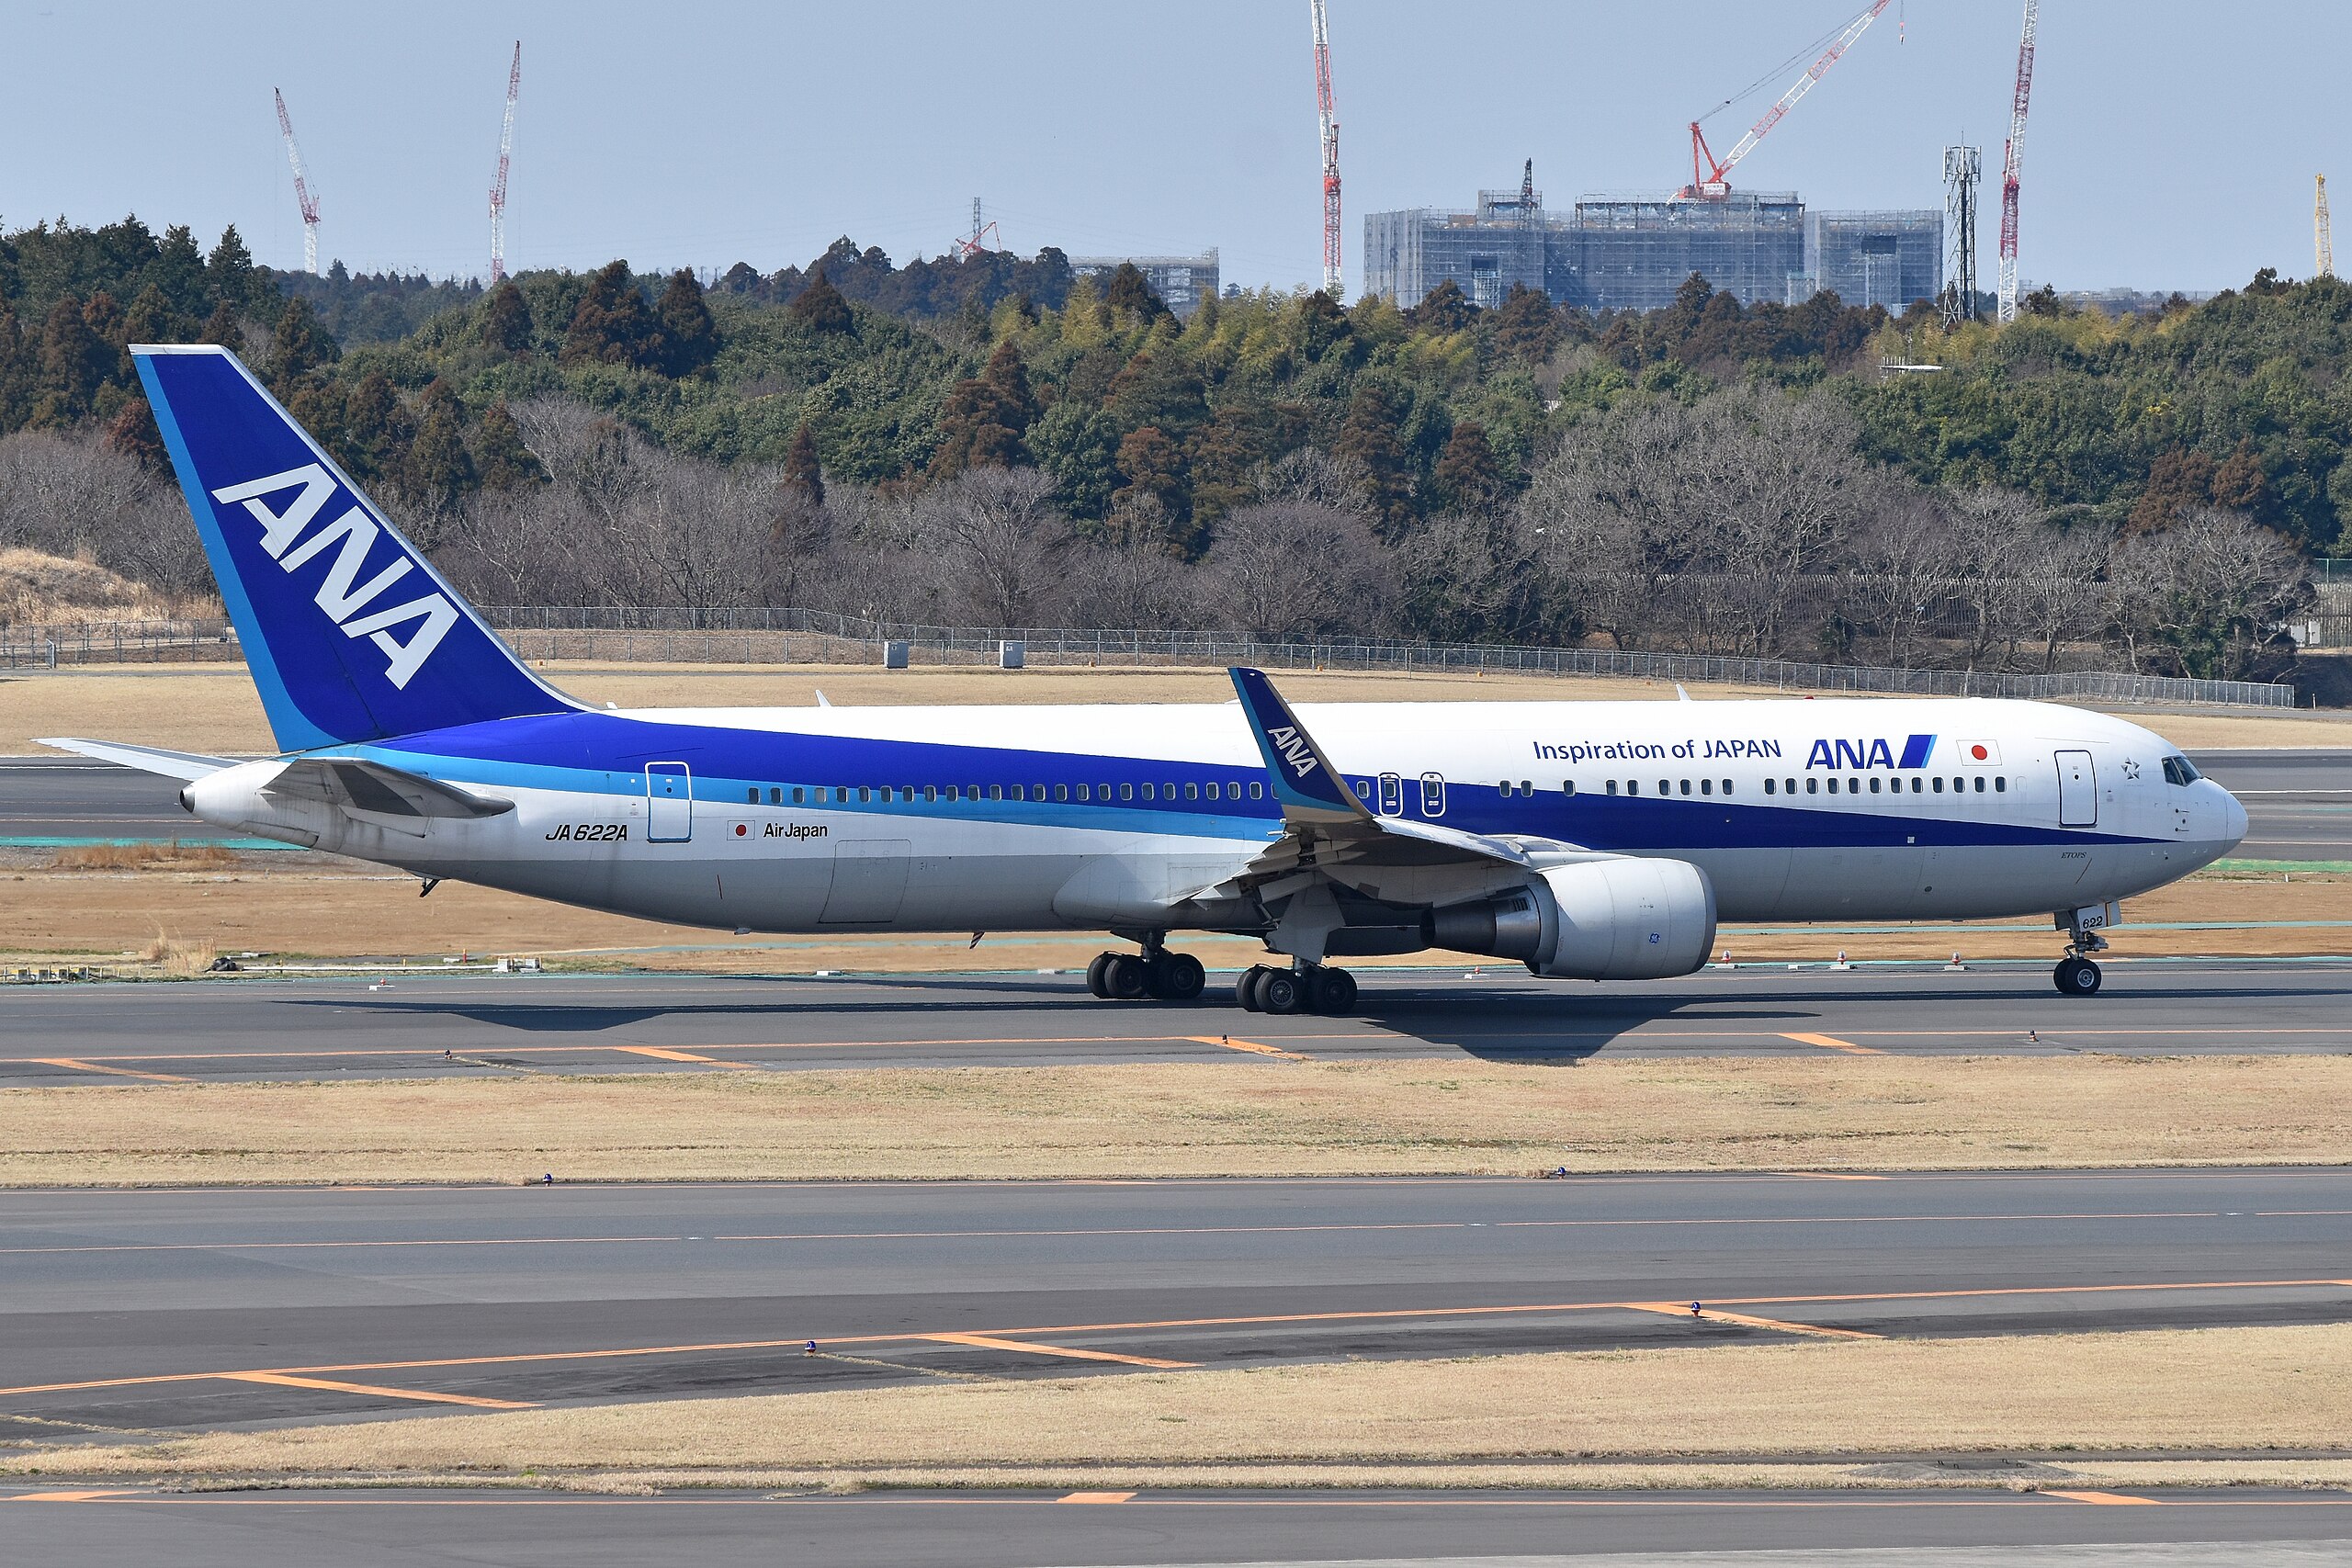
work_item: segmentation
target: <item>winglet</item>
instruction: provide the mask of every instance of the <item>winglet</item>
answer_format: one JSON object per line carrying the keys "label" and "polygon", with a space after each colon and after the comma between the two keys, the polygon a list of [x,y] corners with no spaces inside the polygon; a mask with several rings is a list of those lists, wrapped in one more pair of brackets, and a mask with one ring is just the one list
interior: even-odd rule
{"label": "winglet", "polygon": [[1248,667],[1231,667],[1228,671],[1266,765],[1275,798],[1283,805],[1285,820],[1334,822],[1369,820],[1372,815],[1348,787],[1262,671]]}

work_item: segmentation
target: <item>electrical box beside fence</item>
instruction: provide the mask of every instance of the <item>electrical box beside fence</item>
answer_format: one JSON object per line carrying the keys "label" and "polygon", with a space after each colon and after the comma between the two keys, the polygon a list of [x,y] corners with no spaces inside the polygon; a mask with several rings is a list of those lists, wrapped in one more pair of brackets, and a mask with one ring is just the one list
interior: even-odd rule
{"label": "electrical box beside fence", "polygon": [[998,661],[1000,668],[1007,670],[1019,670],[1024,668],[1026,645],[1024,641],[1005,640],[998,643]]}
{"label": "electrical box beside fence", "polygon": [[886,640],[883,646],[885,669],[902,670],[910,667],[910,642],[903,640]]}

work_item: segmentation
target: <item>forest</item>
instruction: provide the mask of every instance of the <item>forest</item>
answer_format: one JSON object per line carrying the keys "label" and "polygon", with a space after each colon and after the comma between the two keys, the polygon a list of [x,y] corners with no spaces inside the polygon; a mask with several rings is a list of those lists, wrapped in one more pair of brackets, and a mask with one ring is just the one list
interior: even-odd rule
{"label": "forest", "polygon": [[1280,637],[1346,633],[2033,670],[2096,666],[2221,676],[2275,675],[2293,656],[2280,628],[2310,606],[2309,559],[2336,548],[2352,500],[2352,405],[2342,389],[2352,288],[2261,273],[2241,290],[2115,317],[2037,294],[2014,323],[1943,327],[1934,310],[1743,304],[1693,276],[1666,310],[1590,316],[1522,290],[1483,310],[1448,283],[1417,303],[1235,289],[1179,321],[1135,271],[1080,279],[1058,251],[895,264],[844,237],[803,267],[526,273],[492,288],[391,274],[280,274],[257,266],[233,228],[210,244],[130,220],[91,230],[60,220],[0,233],[0,547],[100,564],[185,605],[210,592],[125,345],[198,340],[233,347],[462,588],[486,604],[702,608],[790,604],[942,625],[1216,626]]}

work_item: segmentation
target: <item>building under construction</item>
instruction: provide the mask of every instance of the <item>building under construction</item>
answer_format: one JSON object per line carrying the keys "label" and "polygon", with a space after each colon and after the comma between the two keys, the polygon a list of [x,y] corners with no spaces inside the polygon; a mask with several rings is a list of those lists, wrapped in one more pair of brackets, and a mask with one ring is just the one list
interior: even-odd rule
{"label": "building under construction", "polygon": [[1159,298],[1179,320],[1188,321],[1203,301],[1218,296],[1220,271],[1218,251],[1213,247],[1202,254],[1184,256],[1095,256],[1069,258],[1075,275],[1104,281],[1123,265],[1132,265],[1140,272]]}
{"label": "building under construction", "polygon": [[1586,310],[1651,310],[1666,305],[1693,273],[1745,302],[1801,303],[1820,289],[1834,292],[1846,303],[1901,310],[1916,299],[1934,299],[1942,288],[1942,213],[1938,209],[1808,213],[1796,193],[1736,190],[1710,197],[1588,196],[1564,219],[1546,211],[1530,182],[1515,192],[1481,192],[1477,207],[1468,210],[1414,209],[1372,214],[1365,220],[1365,289],[1411,306],[1449,278],[1477,305],[1498,305],[1516,282]]}

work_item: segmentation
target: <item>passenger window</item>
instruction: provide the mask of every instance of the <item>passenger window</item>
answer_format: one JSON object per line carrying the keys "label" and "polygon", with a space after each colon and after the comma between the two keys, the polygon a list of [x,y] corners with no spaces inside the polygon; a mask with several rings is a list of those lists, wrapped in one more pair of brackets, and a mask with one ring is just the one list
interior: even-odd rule
{"label": "passenger window", "polygon": [[1177,786],[1172,783],[1163,783],[1161,788],[1164,798],[1172,801],[1177,798]]}
{"label": "passenger window", "polygon": [[1251,800],[1258,800],[1263,797],[1263,781],[1252,781],[1249,787],[1249,795]]}
{"label": "passenger window", "polygon": [[1057,801],[1067,802],[1070,796],[1069,786],[1065,784],[1055,786],[1054,797]]}
{"label": "passenger window", "polygon": [[950,785],[945,787],[945,798],[950,803],[956,803],[960,800],[959,786]]}
{"label": "passenger window", "polygon": [[1679,793],[1686,797],[1691,794],[1691,784],[1688,778],[1679,781]]}
{"label": "passenger window", "polygon": [[938,797],[938,789],[934,786],[923,786],[923,797],[926,803],[935,802]]}
{"label": "passenger window", "polygon": [[1932,788],[1934,793],[1943,793],[1945,785],[1942,776],[1935,776],[1932,781]]}
{"label": "passenger window", "polygon": [[1828,793],[1834,795],[1839,792],[1839,781],[1833,776],[1827,780]]}
{"label": "passenger window", "polygon": [[1734,781],[1726,779],[1722,782],[1722,795],[1728,796],[1734,793]]}
{"label": "passenger window", "polygon": [[1442,775],[1433,773],[1421,774],[1421,808],[1424,816],[1433,818],[1442,816],[1445,808],[1445,786]]}
{"label": "passenger window", "polygon": [[1792,777],[1785,781],[1784,785],[1785,793],[1794,795],[1797,791],[1796,782]]}
{"label": "passenger window", "polygon": [[1562,792],[1564,795],[1572,796],[1577,793],[1577,787],[1574,780],[1564,780],[1562,784]]}
{"label": "passenger window", "polygon": [[747,804],[756,805],[760,804],[760,792],[758,786],[752,786],[747,789]]}
{"label": "passenger window", "polygon": [[1700,791],[1702,795],[1713,795],[1713,781],[1702,778],[1700,782]]}
{"label": "passenger window", "polygon": [[1995,780],[1995,788],[1996,793],[2006,793],[2007,785],[2006,776],[1996,776]]}
{"label": "passenger window", "polygon": [[1628,795],[1638,795],[1638,780],[1627,780],[1626,784]]}
{"label": "passenger window", "polygon": [[1011,798],[1015,801],[1024,801],[1026,797],[1026,787],[1016,784],[1010,787]]}
{"label": "passenger window", "polygon": [[849,799],[849,791],[847,786],[834,786],[834,799],[836,804],[846,804]]}
{"label": "passenger window", "polygon": [[[1358,780],[1353,785],[1354,792],[1360,800],[1370,801],[1372,795],[1372,787],[1370,780]],[[1253,785],[1253,798],[1256,798],[1257,786]]]}
{"label": "passenger window", "polygon": [[1003,796],[1003,786],[1000,784],[989,786],[988,797],[992,800],[1001,800]]}
{"label": "passenger window", "polygon": [[1808,795],[1817,794],[1818,779],[1809,776],[1805,781],[1805,790]]}
{"label": "passenger window", "polygon": [[1130,783],[1120,784],[1120,798],[1123,802],[1134,800],[1134,785]]}
{"label": "passenger window", "polygon": [[1613,779],[1606,781],[1605,790],[1606,795],[1614,796],[1619,793],[1618,781]]}
{"label": "passenger window", "polygon": [[1151,783],[1147,783],[1142,785],[1142,797],[1147,801],[1156,800],[1158,796],[1157,786]]}
{"label": "passenger window", "polygon": [[1661,779],[1658,783],[1657,793],[1661,795],[1671,795],[1671,781]]}
{"label": "passenger window", "polygon": [[1980,775],[1974,779],[1974,793],[1984,793],[1985,789],[1985,783],[1984,777]]}
{"label": "passenger window", "polygon": [[1184,797],[1188,800],[1193,800],[1199,798],[1199,785],[1195,783],[1187,783],[1184,787]]}
{"label": "passenger window", "polygon": [[1078,786],[1078,797],[1080,802],[1091,802],[1091,786],[1082,784]]}
{"label": "passenger window", "polygon": [[1769,777],[1764,780],[1764,793],[1768,795],[1775,795],[1775,781]]}
{"label": "passenger window", "polygon": [[1882,781],[1878,775],[1871,775],[1869,782],[1870,792],[1874,794],[1882,793]]}
{"label": "passenger window", "polygon": [[796,786],[793,790],[793,804],[797,805],[804,804],[804,792],[805,786]]}

